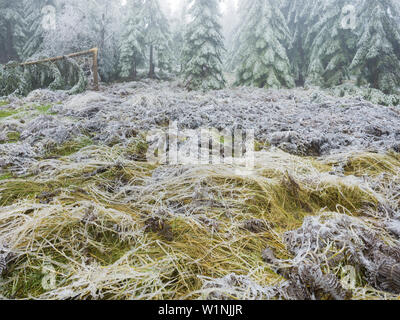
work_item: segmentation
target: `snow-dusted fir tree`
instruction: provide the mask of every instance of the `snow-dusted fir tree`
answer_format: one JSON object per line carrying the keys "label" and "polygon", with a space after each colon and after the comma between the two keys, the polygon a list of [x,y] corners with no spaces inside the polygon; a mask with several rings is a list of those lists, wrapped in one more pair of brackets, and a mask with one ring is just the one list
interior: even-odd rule
{"label": "snow-dusted fir tree", "polygon": [[143,8],[141,0],[128,0],[125,6],[126,18],[124,22],[124,26],[121,37],[120,52],[120,73],[121,77],[135,79],[137,78],[137,69],[145,60],[145,55],[144,48],[145,50],[144,35],[144,27],[142,19],[140,15]]}
{"label": "snow-dusted fir tree", "polygon": [[398,18],[400,15],[400,7],[396,0],[363,0],[357,7],[356,33],[358,39],[357,50],[350,67],[357,76],[359,84],[368,84],[387,93],[391,93],[397,91],[400,87],[400,26]]}
{"label": "snow-dusted fir tree", "polygon": [[25,29],[25,22],[23,14],[23,0],[0,0],[0,63],[5,63],[11,60],[18,60],[22,55],[22,49],[26,38]]}
{"label": "snow-dusted fir tree", "polygon": [[175,73],[182,73],[183,69],[183,54],[184,40],[184,36],[186,32],[188,14],[187,16],[188,8],[188,2],[191,0],[178,0],[177,10],[172,15],[170,24],[171,26],[171,30],[172,44],[171,48],[173,54],[172,54],[174,61],[173,63],[177,72]]}
{"label": "snow-dusted fir tree", "polygon": [[307,36],[311,31],[312,26],[318,21],[321,13],[319,5],[320,1],[318,0],[284,0],[281,9],[286,18],[289,29],[292,36],[292,47],[288,51],[289,58],[291,63],[294,78],[297,85],[304,85],[309,65],[309,55],[308,57],[309,49],[305,45],[305,41]]}
{"label": "snow-dusted fir tree", "polygon": [[171,40],[168,21],[162,11],[158,0],[144,0],[143,7],[141,14],[141,18],[143,19],[144,31],[144,39],[148,50],[149,66],[149,77],[155,79],[156,75],[155,69],[157,64],[156,57],[158,58],[158,67],[161,69],[167,69],[170,67],[166,64],[170,61],[171,47]]}
{"label": "snow-dusted fir tree", "polygon": [[191,19],[187,27],[184,39],[185,40],[183,56],[183,71],[186,85],[189,90],[195,90],[199,89],[206,90],[223,88],[226,83],[222,73],[222,52],[224,48],[221,26],[219,22],[220,17],[218,0],[194,0],[191,4],[189,12]]}
{"label": "snow-dusted fir tree", "polygon": [[235,0],[225,0],[225,7],[226,7],[225,11],[223,15],[222,23],[224,40],[225,40],[225,46],[228,50],[232,48],[232,43],[234,35],[234,29],[238,22],[237,8],[236,7]]}
{"label": "snow-dusted fir tree", "polygon": [[278,0],[244,0],[241,6],[242,16],[240,19],[242,22],[242,26],[238,31],[236,39],[237,44],[234,46],[235,56],[232,60],[238,63],[237,70],[237,84],[242,85],[251,85],[259,87],[266,87],[273,88],[288,87],[290,88],[294,86],[294,80],[292,75],[290,62],[288,56],[287,51],[291,44],[291,36],[285,18],[280,9]]}
{"label": "snow-dusted fir tree", "polygon": [[227,54],[226,59],[225,66],[228,71],[234,71],[238,68],[240,61],[240,56],[238,53],[239,49],[242,44],[240,40],[239,40],[244,30],[247,26],[243,21],[248,21],[249,17],[248,18],[249,11],[252,5],[252,0],[239,0],[238,4],[237,17],[237,22],[234,26],[232,32],[232,38],[231,45]]}
{"label": "snow-dusted fir tree", "polygon": [[[27,28],[26,32],[27,34],[27,40],[24,46],[23,51],[23,56],[25,60],[32,56],[36,53],[40,51],[43,42],[44,34],[46,30],[43,26],[43,15],[45,14],[44,10],[45,6],[50,5],[54,7],[52,2],[45,0],[24,0],[24,12]],[[53,12],[56,14],[56,11]]]}
{"label": "snow-dusted fir tree", "polygon": [[67,0],[63,5],[61,9],[57,10],[56,21],[56,26],[54,29],[46,30],[43,41],[43,50],[39,53],[48,56],[52,56],[65,54],[89,49],[95,47],[99,47],[99,69],[103,80],[110,80],[115,77],[118,69],[119,39],[119,16],[120,4],[114,1],[100,0],[83,1],[79,0]]}
{"label": "snow-dusted fir tree", "polygon": [[349,67],[355,51],[356,43],[356,37],[353,31],[353,22],[349,20],[352,8],[347,9],[348,0],[314,0],[312,3],[313,7],[311,13],[319,12],[318,18],[312,26],[307,31],[303,49],[304,49],[308,58],[308,67],[306,77],[306,83],[321,86],[329,87],[340,84],[350,79]]}

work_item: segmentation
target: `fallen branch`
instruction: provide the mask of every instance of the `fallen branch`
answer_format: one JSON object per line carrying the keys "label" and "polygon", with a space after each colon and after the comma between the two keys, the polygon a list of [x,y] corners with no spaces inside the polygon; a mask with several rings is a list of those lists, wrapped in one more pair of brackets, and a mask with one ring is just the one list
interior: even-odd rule
{"label": "fallen branch", "polygon": [[20,66],[28,66],[45,63],[49,62],[53,62],[61,60],[68,58],[72,58],[90,54],[93,54],[93,63],[92,68],[94,80],[94,90],[98,91],[99,89],[98,72],[98,48],[92,48],[92,49],[75,53],[70,54],[65,56],[61,56],[44,59],[40,60],[21,63],[10,64],[3,66],[6,68]]}

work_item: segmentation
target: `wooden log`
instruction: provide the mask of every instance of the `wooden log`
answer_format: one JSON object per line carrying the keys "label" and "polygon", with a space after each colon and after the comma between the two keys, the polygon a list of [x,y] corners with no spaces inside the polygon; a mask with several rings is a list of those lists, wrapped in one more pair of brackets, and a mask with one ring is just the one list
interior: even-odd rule
{"label": "wooden log", "polygon": [[99,91],[98,66],[98,48],[94,48],[92,49],[91,49],[93,53],[93,66],[92,70],[94,79],[94,89],[95,91]]}

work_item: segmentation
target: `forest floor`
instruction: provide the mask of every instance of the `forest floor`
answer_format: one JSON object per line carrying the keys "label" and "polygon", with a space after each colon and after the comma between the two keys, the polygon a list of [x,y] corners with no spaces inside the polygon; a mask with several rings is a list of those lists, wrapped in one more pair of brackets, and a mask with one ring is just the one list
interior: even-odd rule
{"label": "forest floor", "polygon": [[[319,90],[273,90],[238,88],[206,93],[184,91],[176,82],[141,81],[105,86],[98,92],[89,91],[72,97],[60,91],[37,90],[25,98],[10,97],[0,103],[0,298],[73,299],[346,299],[400,299],[400,108],[377,105],[357,97],[338,97]],[[172,120],[181,128],[254,129],[256,142],[255,167],[250,175],[239,175],[234,165],[156,165],[146,161],[146,152],[150,146],[146,136],[152,129],[166,130]]]}

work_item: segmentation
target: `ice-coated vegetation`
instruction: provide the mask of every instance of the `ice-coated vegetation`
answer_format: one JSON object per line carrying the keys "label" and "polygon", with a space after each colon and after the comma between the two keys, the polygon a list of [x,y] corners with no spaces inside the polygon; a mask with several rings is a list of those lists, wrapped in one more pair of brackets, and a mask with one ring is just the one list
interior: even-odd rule
{"label": "ice-coated vegetation", "polygon": [[[227,89],[205,93],[185,91],[178,82],[146,81],[108,85],[99,92],[89,91],[72,97],[62,91],[36,90],[25,98],[9,97],[0,108],[0,191],[1,295],[8,298],[73,299],[191,299],[195,298],[226,299],[233,297],[247,299],[366,299],[397,298],[399,293],[399,239],[400,113],[398,108],[375,105],[359,97],[338,97],[328,92],[315,89],[274,90],[243,88]],[[177,121],[180,128],[216,127],[256,128],[255,172],[249,176],[238,175],[233,166],[221,165],[151,165],[145,161],[147,148],[146,134],[153,128],[164,129],[169,121]]]}
{"label": "ice-coated vegetation", "polygon": [[[400,299],[400,8],[397,0],[307,0],[177,0],[173,11],[166,1],[150,0],[107,1],[103,0],[0,0],[0,299],[329,299]],[[245,169],[228,161],[239,158],[236,150],[221,163],[162,163],[162,152],[172,155],[174,142],[184,151],[191,149],[199,130],[213,128],[213,136],[195,143],[208,153],[210,144],[254,149],[254,167]],[[254,146],[242,141],[244,136],[220,134],[224,132],[254,131]],[[172,131],[170,123],[192,136],[181,136]],[[169,133],[168,144],[160,147],[157,140]],[[151,161],[156,149],[161,161]],[[100,82],[96,87],[96,61]],[[194,153],[184,159],[195,160]]]}

